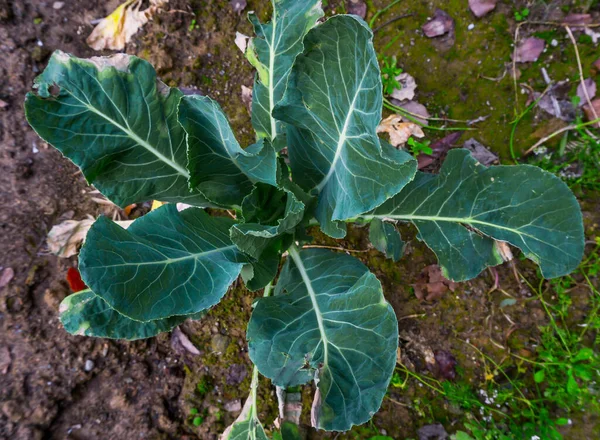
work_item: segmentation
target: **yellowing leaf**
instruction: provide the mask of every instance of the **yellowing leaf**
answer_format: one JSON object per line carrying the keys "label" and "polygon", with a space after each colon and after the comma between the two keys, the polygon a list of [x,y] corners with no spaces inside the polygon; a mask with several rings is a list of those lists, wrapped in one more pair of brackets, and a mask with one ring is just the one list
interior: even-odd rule
{"label": "yellowing leaf", "polygon": [[115,50],[123,50],[126,43],[130,41],[131,37],[156,13],[158,9],[166,4],[170,0],[150,0],[150,5],[147,9],[141,10],[142,0],[127,0],[99,23],[88,38],[87,43],[89,46],[98,51],[106,49]]}
{"label": "yellowing leaf", "polygon": [[402,117],[399,115],[392,115],[383,120],[377,129],[377,133],[385,132],[389,134],[391,144],[395,147],[400,147],[404,145],[412,135],[422,139],[425,135],[420,126],[411,122],[402,122]]}

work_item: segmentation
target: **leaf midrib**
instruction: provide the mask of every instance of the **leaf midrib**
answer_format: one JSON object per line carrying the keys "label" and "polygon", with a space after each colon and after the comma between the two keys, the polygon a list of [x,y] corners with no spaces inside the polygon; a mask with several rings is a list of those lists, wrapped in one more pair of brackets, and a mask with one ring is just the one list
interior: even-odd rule
{"label": "leaf midrib", "polygon": [[116,267],[135,266],[158,265],[162,264],[166,265],[192,259],[200,259],[207,256],[217,253],[225,252],[226,251],[235,249],[238,247],[235,245],[231,245],[225,247],[212,249],[208,251],[205,251],[198,253],[191,254],[183,257],[175,258],[167,258],[163,260],[152,261],[148,262],[130,263],[126,263],[110,265],[103,265],[100,267],[105,268]]}
{"label": "leaf midrib", "polygon": [[277,128],[275,119],[272,114],[275,106],[274,97],[275,88],[274,79],[275,59],[276,55],[275,44],[275,40],[277,25],[277,15],[275,2],[273,0],[273,13],[272,28],[271,43],[269,46],[270,55],[269,64],[269,116],[271,124],[271,140],[274,140],[277,135]]}
{"label": "leaf midrib", "polygon": [[356,108],[356,102],[362,90],[362,85],[370,69],[366,68],[363,73],[363,75],[356,89],[355,94],[348,110],[342,131],[338,133],[339,137],[334,157],[332,161],[328,172],[321,181],[315,188],[319,192],[324,188],[335,172],[335,168],[340,158],[347,140],[347,132],[353,115]]}
{"label": "leaf midrib", "polygon": [[175,170],[181,175],[187,179],[190,177],[189,172],[172,160],[168,158],[147,142],[140,138],[137,134],[127,127],[123,126],[116,121],[100,111],[93,106],[83,101],[71,93],[68,94],[78,101],[86,108],[90,111],[98,115],[106,120],[122,131],[139,145],[144,148],[152,154],[153,154],[160,160],[168,165]]}
{"label": "leaf midrib", "polygon": [[324,349],[323,350],[323,364],[328,366],[328,348],[329,342],[327,337],[323,320],[323,316],[318,303],[316,293],[312,285],[312,281],[309,276],[298,251],[295,245],[294,245],[288,249],[289,256],[291,256],[296,266],[307,289],[315,314]]}
{"label": "leaf midrib", "polygon": [[573,257],[573,256],[554,244],[544,241],[533,235],[523,232],[519,229],[510,228],[508,227],[478,220],[468,217],[463,218],[459,217],[442,217],[430,216],[408,215],[369,215],[359,217],[366,220],[375,218],[384,219],[404,220],[413,221],[420,221],[445,222],[460,223],[470,225],[483,225],[517,234],[552,247],[559,250],[566,255]]}

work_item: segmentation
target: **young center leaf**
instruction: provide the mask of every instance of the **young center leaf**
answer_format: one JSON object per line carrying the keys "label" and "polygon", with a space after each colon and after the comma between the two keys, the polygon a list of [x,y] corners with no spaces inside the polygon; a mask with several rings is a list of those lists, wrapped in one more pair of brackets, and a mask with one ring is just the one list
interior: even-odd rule
{"label": "young center leaf", "polygon": [[135,321],[120,314],[113,309],[102,299],[88,289],[68,296],[63,300],[60,306],[60,319],[65,329],[71,334],[113,339],[135,340],[153,337],[161,333],[169,331],[189,318],[198,319],[205,313],[201,312],[190,316],[175,316],[168,318],[146,322]]}
{"label": "young center leaf", "polygon": [[254,84],[252,106],[252,122],[259,138],[265,138],[272,141],[278,151],[285,146],[282,136],[284,132],[283,125],[272,117],[272,112],[275,106],[282,98],[287,86],[289,74],[296,57],[303,49],[302,41],[307,32],[315,25],[318,19],[322,17],[321,0],[272,0],[273,10],[271,22],[263,25],[253,13],[249,13],[249,18],[254,27],[257,37],[251,39],[246,54],[249,61],[257,70],[257,76]]}
{"label": "young center leaf", "polygon": [[577,201],[568,187],[557,177],[536,167],[527,165],[484,167],[465,150],[458,149],[450,151],[438,175],[418,173],[415,178],[404,190],[363,218],[368,219],[392,219],[411,222],[418,228],[419,236],[436,254],[445,277],[459,282],[476,277],[486,267],[500,264],[504,261],[494,241],[503,241],[519,248],[525,256],[538,264],[545,279],[559,277],[572,272],[582,259],[584,247],[584,232],[581,212]]}
{"label": "young center leaf", "polygon": [[179,108],[179,120],[187,134],[190,181],[190,187],[199,189],[208,199],[221,206],[240,206],[244,197],[252,191],[254,183],[260,182],[272,185],[277,185],[277,164],[276,153],[268,140],[262,140],[244,150],[239,145],[225,115],[218,104],[210,98],[201,96],[186,96],[181,101]]}
{"label": "young center leaf", "polygon": [[189,315],[205,310],[219,302],[238,275],[247,259],[229,239],[229,230],[235,221],[224,217],[212,217],[199,208],[189,208],[179,213],[174,205],[168,204],[138,219],[126,230],[104,217],[100,217],[90,230],[80,254],[80,269],[83,279],[93,292],[107,302],[111,308],[134,320],[146,322],[178,315]]}
{"label": "young center leaf", "polygon": [[399,192],[413,177],[416,171],[416,162],[409,154],[399,151],[384,154],[376,130],[381,119],[382,103],[382,88],[380,72],[372,41],[373,33],[362,20],[355,16],[342,15],[333,17],[312,29],[304,40],[305,49],[298,57],[291,73],[288,88],[283,99],[275,108],[273,115],[288,124],[287,137],[290,164],[295,182],[308,191],[320,193],[315,215],[325,233],[336,238],[343,238],[346,228],[342,221],[369,211]]}
{"label": "young center leaf", "polygon": [[294,228],[303,220],[305,206],[291,191],[270,186],[258,184],[250,195],[244,199],[242,206],[243,215],[246,222],[237,224],[232,227],[231,234],[232,241],[243,251],[254,258],[259,259],[267,248],[275,246],[277,251],[281,251],[288,247],[280,243],[285,239],[284,234],[293,232]]}
{"label": "young center leaf", "polygon": [[302,384],[314,379],[318,387],[313,406],[314,427],[327,430],[345,431],[370,419],[380,406],[395,367],[398,332],[396,317],[390,305],[385,301],[379,281],[360,261],[350,256],[325,250],[312,249],[299,251],[294,246],[289,249],[289,255],[276,288],[276,296],[258,299],[248,327],[249,355],[261,373],[272,380],[276,386],[287,387]]}
{"label": "young center leaf", "polygon": [[80,167],[86,179],[114,203],[122,207],[135,203],[151,200],[172,201],[207,207],[208,201],[199,191],[189,191],[185,134],[177,119],[177,109],[182,93],[157,81],[155,70],[149,63],[133,56],[120,54],[109,57],[85,60],[57,51],[51,58],[46,69],[35,81],[36,94],[30,92],[26,97],[25,110],[28,121],[40,137],[55,147]]}

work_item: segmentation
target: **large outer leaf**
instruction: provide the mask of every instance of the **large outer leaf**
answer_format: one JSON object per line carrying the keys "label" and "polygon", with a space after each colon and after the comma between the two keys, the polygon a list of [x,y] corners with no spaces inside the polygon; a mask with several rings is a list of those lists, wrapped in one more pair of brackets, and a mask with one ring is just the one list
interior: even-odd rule
{"label": "large outer leaf", "polygon": [[362,20],[354,16],[336,16],[312,29],[304,40],[305,50],[297,59],[290,77],[290,85],[281,103],[277,105],[273,113],[275,117],[294,126],[288,128],[288,148],[294,180],[307,190],[320,192],[316,216],[326,234],[338,238],[345,236],[345,225],[339,222],[373,209],[400,191],[413,177],[416,171],[416,161],[405,152],[386,150],[385,156],[375,130],[381,119],[382,99],[382,88],[379,68],[372,42],[372,32]]}
{"label": "large outer leaf", "polygon": [[[85,177],[113,202],[121,206],[154,199],[206,206],[209,202],[197,191],[189,192],[185,134],[177,119],[177,107],[182,95],[180,91],[157,83],[156,72],[150,64],[135,57],[121,54],[106,58],[79,59],[57,50],[52,57],[45,71],[36,80],[37,95],[28,93],[25,104],[27,119],[39,136],[59,150],[81,168]],[[60,90],[55,97],[53,86]]]}
{"label": "large outer leaf", "polygon": [[287,387],[305,383],[314,378],[318,381],[317,401],[314,407],[317,428],[344,431],[356,424],[365,423],[379,409],[395,366],[398,331],[396,318],[392,308],[384,299],[379,281],[360,261],[352,257],[325,250],[310,249],[299,252],[293,246],[277,285],[276,296],[258,299],[248,327],[249,355],[261,373],[272,380],[276,386]]}
{"label": "large outer leaf", "polygon": [[226,206],[241,205],[243,198],[251,192],[255,181],[273,185],[277,185],[277,164],[276,153],[268,141],[253,145],[244,150],[239,145],[223,112],[218,104],[210,98],[201,96],[186,96],[181,101],[179,109],[179,120],[187,133],[190,180],[190,188],[197,188],[210,200],[217,204]]}
{"label": "large outer leaf", "polygon": [[452,150],[446,158],[439,175],[421,173],[399,194],[375,210],[373,214],[364,218],[383,218],[409,221],[415,224],[419,231],[419,236],[437,255],[445,277],[458,281],[470,279],[476,276],[486,267],[501,264],[503,260],[496,247],[494,240],[505,241],[521,249],[526,256],[539,264],[544,277],[552,278],[568,274],[577,267],[583,255],[584,235],[581,212],[577,201],[567,186],[555,176],[536,167],[527,165],[485,167],[475,160],[466,149]]}
{"label": "large outer leaf", "polygon": [[[247,56],[249,60],[256,68],[258,72],[253,91],[252,114],[252,122],[259,138],[266,138],[274,141],[277,136],[284,133],[281,123],[276,121],[272,116],[273,109],[283,96],[287,86],[289,74],[296,57],[302,50],[303,46],[302,42],[305,35],[316,23],[323,14],[321,7],[321,0],[272,0],[273,8],[272,21],[268,24],[261,24],[253,13],[248,14],[258,36],[252,39],[248,47]],[[281,148],[286,145],[278,140],[277,145]]]}
{"label": "large outer leaf", "polygon": [[85,282],[94,292],[120,313],[134,320],[147,321],[167,318],[176,315],[188,315],[202,311],[218,303],[237,276],[246,260],[229,239],[229,232],[234,220],[222,217],[211,217],[199,208],[189,208],[179,213],[174,205],[166,205],[137,220],[126,230],[101,216],[90,230],[80,254],[80,271]]}
{"label": "large outer leaf", "polygon": [[134,340],[153,337],[163,332],[169,331],[189,318],[199,319],[203,313],[190,316],[175,316],[164,319],[146,322],[134,321],[120,314],[110,307],[106,302],[89,290],[85,290],[65,297],[60,306],[60,320],[67,331],[72,334],[104,338]]}

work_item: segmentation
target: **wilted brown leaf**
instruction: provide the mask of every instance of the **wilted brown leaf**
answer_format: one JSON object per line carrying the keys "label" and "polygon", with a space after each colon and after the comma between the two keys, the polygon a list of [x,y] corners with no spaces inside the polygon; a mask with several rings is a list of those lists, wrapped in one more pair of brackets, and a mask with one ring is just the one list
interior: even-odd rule
{"label": "wilted brown leaf", "polygon": [[127,0],[99,23],[92,32],[86,41],[91,48],[98,51],[106,49],[115,50],[123,50],[132,37],[143,25],[147,23],[158,10],[160,8],[167,4],[169,0],[150,0],[150,5],[147,9],[141,10],[142,0]]}
{"label": "wilted brown leaf", "polygon": [[414,285],[415,294],[418,299],[428,301],[433,301],[441,298],[449,290],[453,292],[456,290],[457,284],[452,281],[445,278],[442,274],[441,268],[437,265],[430,265],[423,270],[420,277],[420,281]]}

